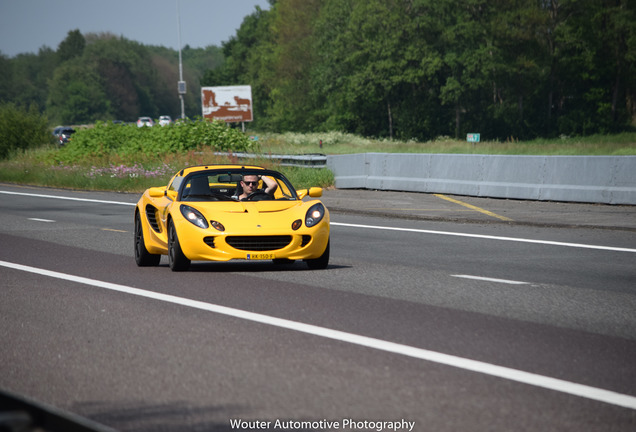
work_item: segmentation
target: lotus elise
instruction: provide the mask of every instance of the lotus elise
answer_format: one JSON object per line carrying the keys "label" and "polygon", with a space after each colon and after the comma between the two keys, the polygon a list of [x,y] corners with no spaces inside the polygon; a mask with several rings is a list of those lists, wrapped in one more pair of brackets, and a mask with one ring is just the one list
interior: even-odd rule
{"label": "lotus elise", "polygon": [[277,263],[287,263],[303,259],[310,269],[323,269],[328,266],[330,250],[330,227],[329,212],[320,201],[310,199],[322,196],[322,189],[317,187],[297,191],[281,173],[255,166],[227,165],[209,165],[184,168],[174,175],[167,186],[150,188],[145,191],[136,206],[134,216],[134,244],[135,260],[138,266],[157,266],[163,255],[167,255],[170,269],[174,271],[188,270],[191,261],[272,260]]}

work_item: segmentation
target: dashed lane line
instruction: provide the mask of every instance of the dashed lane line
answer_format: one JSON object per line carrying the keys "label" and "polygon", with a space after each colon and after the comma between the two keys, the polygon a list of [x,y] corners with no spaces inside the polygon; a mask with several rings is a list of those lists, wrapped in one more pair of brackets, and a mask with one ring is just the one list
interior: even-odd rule
{"label": "dashed lane line", "polygon": [[[636,249],[583,244],[530,239],[496,236],[473,234],[441,231],[417,229],[377,226],[331,222],[332,226],[354,227],[357,228],[387,230],[442,235],[456,236],[474,238],[518,242],[560,246],[583,248],[609,251],[628,252],[636,253]],[[20,195],[56,199],[102,203],[120,205],[135,206],[137,203],[131,203],[115,201],[101,200],[60,196],[6,191],[0,191],[0,194]]]}
{"label": "dashed lane line", "polygon": [[0,266],[91,286],[207,311],[258,323],[330,339],[436,363],[555,391],[630,409],[636,410],[636,397],[590,386],[474,360],[364,336],[274,317],[256,313],[145,290],[38,268],[4,261],[0,261]]}

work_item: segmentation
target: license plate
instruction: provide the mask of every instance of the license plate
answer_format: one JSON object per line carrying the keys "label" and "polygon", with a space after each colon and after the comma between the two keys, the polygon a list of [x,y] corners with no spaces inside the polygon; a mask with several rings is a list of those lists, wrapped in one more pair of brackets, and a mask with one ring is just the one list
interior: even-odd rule
{"label": "license plate", "polygon": [[247,254],[246,259],[249,260],[266,260],[275,259],[275,254],[273,253],[256,253],[252,254]]}

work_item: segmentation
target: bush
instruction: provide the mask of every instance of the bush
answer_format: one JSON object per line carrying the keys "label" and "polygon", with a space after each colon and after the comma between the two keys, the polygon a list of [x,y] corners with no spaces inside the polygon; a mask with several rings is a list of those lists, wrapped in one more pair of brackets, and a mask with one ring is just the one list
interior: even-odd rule
{"label": "bush", "polygon": [[35,105],[32,105],[28,111],[23,107],[18,107],[12,103],[0,104],[0,159],[5,159],[14,151],[36,147],[53,142],[52,136],[48,129],[46,117],[40,115]]}
{"label": "bush", "polygon": [[121,125],[99,122],[93,128],[78,130],[73,136],[73,141],[59,152],[60,161],[80,161],[88,157],[99,157],[116,155],[123,159],[134,158],[141,154],[163,156],[168,154],[181,153],[199,149],[207,148],[225,152],[252,152],[258,150],[258,144],[250,139],[241,131],[228,127],[224,122],[194,121],[185,121],[162,127],[157,125],[153,127],[145,127],[139,128],[133,125]]}

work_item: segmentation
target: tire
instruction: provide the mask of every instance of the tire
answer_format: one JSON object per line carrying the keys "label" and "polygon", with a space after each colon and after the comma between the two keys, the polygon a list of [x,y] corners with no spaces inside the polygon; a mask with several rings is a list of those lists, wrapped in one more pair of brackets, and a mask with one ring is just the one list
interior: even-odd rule
{"label": "tire", "polygon": [[184,255],[180,245],[179,241],[174,224],[170,222],[168,230],[168,248],[169,266],[172,271],[184,271],[188,269],[190,265],[191,261]]}
{"label": "tire", "polygon": [[330,241],[328,241],[326,248],[322,255],[318,258],[314,259],[309,259],[305,260],[309,268],[313,270],[319,270],[326,269],[328,266],[330,254]]}
{"label": "tire", "polygon": [[135,216],[134,245],[135,259],[137,265],[141,267],[154,266],[160,265],[161,255],[157,254],[152,254],[146,249],[141,219],[141,218],[138,212]]}

